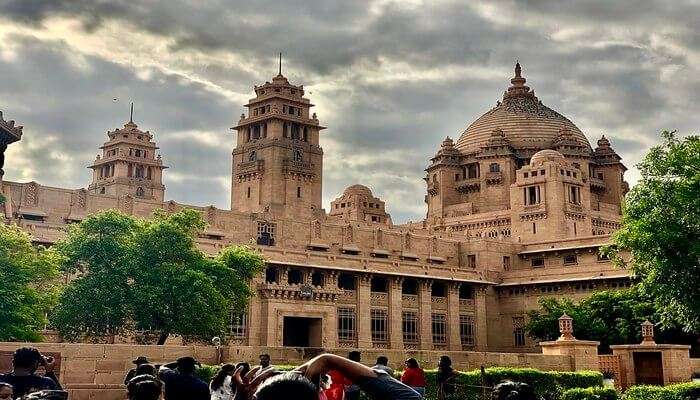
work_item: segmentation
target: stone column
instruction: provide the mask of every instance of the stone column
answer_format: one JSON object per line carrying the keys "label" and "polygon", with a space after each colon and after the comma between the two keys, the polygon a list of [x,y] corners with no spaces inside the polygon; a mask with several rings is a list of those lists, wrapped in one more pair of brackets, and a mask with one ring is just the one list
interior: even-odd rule
{"label": "stone column", "polygon": [[262,322],[261,313],[261,301],[260,294],[257,288],[264,280],[264,277],[261,281],[255,280],[251,283],[254,293],[249,302],[247,320],[247,344],[250,346],[257,346],[261,345],[260,341],[261,337],[261,326]]}
{"label": "stone column", "polygon": [[458,351],[462,350],[460,331],[460,312],[459,297],[460,283],[456,282],[448,283],[448,313],[447,317],[448,329],[449,350],[454,351]]}
{"label": "stone column", "polygon": [[370,286],[371,274],[361,274],[357,276],[357,326],[358,330],[357,334],[358,340],[358,348],[372,348],[371,335],[371,328],[370,311],[371,307]]}
{"label": "stone column", "polygon": [[433,350],[432,335],[432,316],[431,293],[432,280],[421,280],[419,283],[419,310],[420,332],[420,350]]}
{"label": "stone column", "polygon": [[389,333],[390,349],[403,350],[402,315],[402,287],[403,277],[390,277],[389,304],[389,311],[388,313],[390,326],[389,329]]}
{"label": "stone column", "polygon": [[479,286],[474,292],[475,322],[476,327],[475,350],[480,351],[486,351],[488,339],[486,303],[487,302],[486,293],[487,288],[484,286]]}

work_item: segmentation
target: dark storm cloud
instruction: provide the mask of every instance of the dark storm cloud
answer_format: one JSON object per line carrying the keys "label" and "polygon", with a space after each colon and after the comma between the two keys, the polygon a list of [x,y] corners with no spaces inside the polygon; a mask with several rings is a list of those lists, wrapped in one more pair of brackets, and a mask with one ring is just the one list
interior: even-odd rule
{"label": "dark storm cloud", "polygon": [[[172,57],[168,60],[139,60],[149,71],[143,79],[143,67],[125,67],[106,56],[82,55],[80,43],[59,43],[14,36],[19,59],[0,65],[2,76],[14,77],[1,90],[0,106],[14,118],[56,139],[55,150],[87,165],[107,130],[122,122],[123,103],[117,112],[111,98],[135,98],[141,126],[155,131],[172,178],[167,195],[175,200],[227,206],[232,139],[227,132],[251,92],[251,86],[269,80],[275,69],[275,53],[285,51],[285,73],[294,83],[304,84],[323,124],[330,128],[322,134],[325,149],[324,200],[337,196],[345,186],[362,181],[384,199],[395,220],[416,219],[424,213],[422,170],[445,136],[458,137],[468,124],[494,105],[508,85],[515,58],[522,62],[526,79],[544,103],[566,115],[587,134],[592,144],[604,132],[631,167],[662,129],[679,129],[684,134],[696,132],[700,122],[695,106],[700,100],[700,60],[699,5],[694,1],[564,1],[427,2],[315,1],[242,1],[8,0],[0,3],[0,15],[41,32],[55,17],[75,19],[96,36],[111,23],[157,36]],[[24,154],[41,166],[61,161],[37,144]],[[51,172],[36,173],[35,178],[60,187],[66,179]],[[84,184],[83,171],[69,174],[74,183]],[[180,74],[162,72],[163,61]],[[187,190],[192,185],[201,185],[198,191]],[[210,89],[193,78],[212,84]],[[231,93],[241,100],[226,100]]]}

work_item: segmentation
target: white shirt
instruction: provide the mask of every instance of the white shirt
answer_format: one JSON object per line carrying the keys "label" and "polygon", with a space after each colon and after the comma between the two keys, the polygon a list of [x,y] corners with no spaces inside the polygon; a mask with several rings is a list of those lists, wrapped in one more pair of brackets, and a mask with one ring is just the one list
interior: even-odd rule
{"label": "white shirt", "polygon": [[231,400],[233,395],[232,386],[231,388],[232,382],[232,377],[227,375],[221,387],[215,391],[213,389],[211,392],[211,400]]}

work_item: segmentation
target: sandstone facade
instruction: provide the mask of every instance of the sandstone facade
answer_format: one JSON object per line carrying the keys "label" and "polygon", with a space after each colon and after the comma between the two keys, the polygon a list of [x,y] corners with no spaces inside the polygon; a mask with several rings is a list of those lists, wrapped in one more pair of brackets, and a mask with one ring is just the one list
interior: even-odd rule
{"label": "sandstone facade", "polygon": [[[595,290],[628,286],[631,278],[598,254],[598,247],[607,243],[610,233],[620,226],[622,198],[628,187],[623,178],[625,168],[604,136],[593,150],[584,135],[571,121],[543,105],[526,85],[519,66],[501,102],[469,126],[456,143],[447,137],[425,171],[427,216],[422,222],[394,225],[383,201],[362,185],[351,186],[325,211],[321,205],[323,152],[318,142],[322,127],[302,87],[293,85],[281,74],[258,87],[235,128],[238,143],[233,151],[231,209],[187,205],[164,200],[163,162],[151,133],[140,130],[133,120],[111,132],[93,166],[92,182],[81,190],[47,187],[35,182],[0,182],[6,201],[0,208],[6,223],[17,223],[31,234],[36,243],[51,244],[63,237],[67,226],[103,209],[115,209],[144,218],[157,209],[173,212],[185,207],[200,210],[209,225],[197,240],[203,249],[212,254],[231,244],[247,244],[261,251],[268,263],[267,271],[253,282],[257,291],[246,314],[233,316],[230,340],[237,345],[440,351],[538,351],[534,342],[524,334],[526,311],[537,307],[537,300],[545,295],[580,299]],[[19,138],[16,126],[0,121],[0,138]]]}

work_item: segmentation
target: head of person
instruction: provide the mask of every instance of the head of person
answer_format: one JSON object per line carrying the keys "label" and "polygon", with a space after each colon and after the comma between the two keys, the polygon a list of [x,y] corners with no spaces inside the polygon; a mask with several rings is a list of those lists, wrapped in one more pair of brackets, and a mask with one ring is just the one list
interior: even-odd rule
{"label": "head of person", "polygon": [[352,361],[359,362],[361,361],[361,353],[358,351],[350,351],[348,355],[348,359]]}
{"label": "head of person", "polygon": [[317,387],[309,380],[300,374],[292,372],[288,372],[276,375],[264,381],[255,392],[254,399],[259,400],[275,400],[284,399],[307,400],[317,400],[319,391]]}
{"label": "head of person", "polygon": [[152,364],[148,363],[143,363],[145,364],[140,364],[136,367],[135,371],[135,375],[148,375],[155,376],[157,375],[157,371],[156,367]]}
{"label": "head of person", "polygon": [[149,362],[147,358],[143,356],[140,356],[131,362],[137,366],[144,364],[148,364]]}
{"label": "head of person", "polygon": [[27,347],[23,347],[16,350],[13,355],[13,366],[15,371],[19,371],[34,372],[38,367],[41,361],[43,360],[41,355],[36,348]]}
{"label": "head of person", "polygon": [[442,356],[441,356],[439,360],[438,367],[440,369],[451,369],[452,363],[452,362],[449,356],[444,355]]}
{"label": "head of person", "polygon": [[27,395],[22,398],[24,400],[68,400],[68,392],[61,390],[43,390],[41,391],[35,392]]}
{"label": "head of person", "polygon": [[518,382],[506,381],[495,386],[492,393],[492,400],[535,400],[536,398],[533,388],[527,384]]}
{"label": "head of person", "polygon": [[196,360],[192,357],[187,356],[177,359],[177,368],[178,372],[185,374],[193,374],[195,370],[196,364]]}
{"label": "head of person", "polygon": [[270,364],[270,355],[268,354],[261,354],[259,357],[260,366],[264,368],[269,366]]}
{"label": "head of person", "polygon": [[0,383],[0,400],[11,400],[13,397],[14,389],[13,391],[13,386],[7,383],[1,382]]}
{"label": "head of person", "polygon": [[217,390],[222,387],[224,383],[227,376],[231,376],[235,370],[235,366],[231,364],[224,364],[217,372],[212,379],[209,387],[213,390]]}
{"label": "head of person", "polygon": [[385,356],[379,356],[376,361],[376,364],[379,365],[388,366],[388,358]]}
{"label": "head of person", "polygon": [[419,368],[419,365],[416,359],[414,358],[410,358],[406,360],[405,363],[406,368]]}
{"label": "head of person", "polygon": [[245,376],[250,370],[250,364],[246,362],[240,362],[235,365],[234,371],[238,369],[238,368],[242,368],[240,376]]}
{"label": "head of person", "polygon": [[151,375],[137,375],[128,382],[127,387],[127,396],[129,400],[157,400],[160,398],[162,390],[162,382],[153,376]]}

